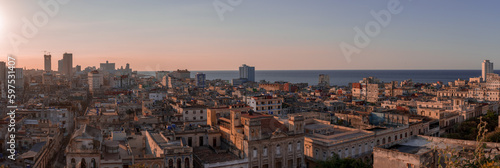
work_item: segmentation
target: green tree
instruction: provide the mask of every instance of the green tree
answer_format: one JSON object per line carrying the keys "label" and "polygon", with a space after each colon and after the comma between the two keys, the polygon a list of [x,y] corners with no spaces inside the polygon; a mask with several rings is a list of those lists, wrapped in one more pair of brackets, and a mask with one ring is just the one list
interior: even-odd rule
{"label": "green tree", "polygon": [[[447,167],[458,168],[458,167],[462,168],[487,168],[500,167],[500,161],[495,158],[491,158],[486,155],[484,151],[486,146],[485,141],[485,136],[488,130],[486,128],[488,124],[487,122],[482,120],[482,117],[479,118],[479,123],[477,126],[477,131],[478,129],[476,140],[476,145],[471,157],[472,158],[465,158],[462,154],[461,156],[461,151],[457,151],[448,147],[444,149],[434,149],[438,152],[439,158],[439,162],[444,163]],[[443,167],[443,165],[439,165],[439,167]]]}
{"label": "green tree", "polygon": [[324,161],[318,161],[317,164],[318,162],[317,168],[371,168],[372,166],[368,163],[361,161],[363,160],[350,158],[341,159],[338,155],[334,153],[334,155],[326,160]]}

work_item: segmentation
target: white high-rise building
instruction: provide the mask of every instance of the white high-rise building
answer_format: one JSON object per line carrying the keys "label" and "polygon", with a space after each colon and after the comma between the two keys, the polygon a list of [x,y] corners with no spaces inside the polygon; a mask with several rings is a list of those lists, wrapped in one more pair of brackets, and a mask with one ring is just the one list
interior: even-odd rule
{"label": "white high-rise building", "polygon": [[482,77],[483,81],[487,81],[487,74],[489,73],[493,73],[493,63],[488,60],[484,60],[482,64]]}

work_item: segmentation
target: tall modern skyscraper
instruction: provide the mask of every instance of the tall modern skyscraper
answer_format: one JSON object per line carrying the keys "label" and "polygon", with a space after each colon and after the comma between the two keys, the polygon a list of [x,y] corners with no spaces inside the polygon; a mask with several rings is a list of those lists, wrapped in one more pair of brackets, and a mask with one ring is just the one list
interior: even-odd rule
{"label": "tall modern skyscraper", "polygon": [[7,72],[6,69],[7,71],[6,67],[6,63],[2,61],[0,61],[0,80],[2,83],[6,81],[6,74]]}
{"label": "tall modern skyscraper", "polygon": [[72,74],[73,66],[72,68],[73,63],[72,54],[70,53],[64,53],[63,56],[63,74],[67,76],[69,78],[71,78],[73,73]]}
{"label": "tall modern skyscraper", "polygon": [[488,73],[493,73],[493,63],[488,60],[484,60],[482,64],[482,77],[483,81],[487,81],[487,77],[486,79]]}
{"label": "tall modern skyscraper", "polygon": [[111,72],[115,71],[116,67],[115,69],[115,63],[109,63],[107,60],[106,63],[100,63],[100,70],[102,71],[106,71]]}
{"label": "tall modern skyscraper", "polygon": [[243,64],[239,69],[240,78],[245,79],[247,79],[247,81],[255,82],[255,67],[248,66],[245,64]]}
{"label": "tall modern skyscraper", "polygon": [[47,55],[46,53],[44,56],[44,70],[47,71],[51,71],[51,55],[49,54]]}
{"label": "tall modern skyscraper", "polygon": [[63,63],[64,65],[63,59],[59,60],[58,61],[58,72],[62,74],[63,72]]}

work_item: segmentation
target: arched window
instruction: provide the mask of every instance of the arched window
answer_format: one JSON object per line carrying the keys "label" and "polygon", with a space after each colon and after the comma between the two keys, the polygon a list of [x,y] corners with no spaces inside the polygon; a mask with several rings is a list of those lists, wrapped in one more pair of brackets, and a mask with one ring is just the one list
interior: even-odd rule
{"label": "arched window", "polygon": [[185,168],[189,168],[190,166],[190,162],[189,158],[185,158]]}
{"label": "arched window", "polygon": [[74,158],[72,158],[71,161],[71,166],[72,168],[76,168],[76,162]]}
{"label": "arched window", "polygon": [[90,167],[93,168],[97,168],[96,160],[93,158],[91,160]]}
{"label": "arched window", "polygon": [[80,164],[81,165],[80,168],[87,168],[85,159],[83,157]]}
{"label": "arched window", "polygon": [[388,143],[392,142],[391,141],[391,137],[388,137]]}
{"label": "arched window", "polygon": [[168,166],[168,168],[173,168],[174,166],[174,164],[173,159],[169,159]]}
{"label": "arched window", "polygon": [[181,159],[179,157],[177,160],[177,168],[181,168]]}
{"label": "arched window", "polygon": [[254,148],[253,151],[253,157],[256,158],[257,156],[257,148]]}
{"label": "arched window", "polygon": [[300,151],[301,149],[301,142],[299,140],[297,143],[297,151]]}
{"label": "arched window", "polygon": [[380,140],[377,140],[376,146],[377,144],[377,146],[380,145]]}
{"label": "arched window", "polygon": [[289,142],[288,147],[288,151],[291,152],[292,152],[292,142]]}
{"label": "arched window", "polygon": [[383,138],[382,143],[383,144],[387,143],[386,142],[385,138]]}

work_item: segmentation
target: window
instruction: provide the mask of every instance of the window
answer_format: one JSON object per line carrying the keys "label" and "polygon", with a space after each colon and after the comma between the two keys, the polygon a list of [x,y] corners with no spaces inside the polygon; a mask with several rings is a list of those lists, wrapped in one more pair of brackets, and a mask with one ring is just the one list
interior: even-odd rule
{"label": "window", "polygon": [[291,152],[292,152],[292,145],[291,141],[288,145],[288,151]]}
{"label": "window", "polygon": [[253,157],[256,158],[257,156],[257,148],[254,148],[253,151]]}
{"label": "window", "polygon": [[185,121],[189,120],[188,119],[188,117],[185,117]]}
{"label": "window", "polygon": [[280,155],[280,149],[281,151],[280,146],[279,144],[278,144],[276,148],[276,154]]}
{"label": "window", "polygon": [[189,112],[187,111],[185,111],[185,114],[189,114]]}
{"label": "window", "polygon": [[202,117],[201,115],[200,120],[203,120],[203,116]]}
{"label": "window", "polygon": [[200,114],[203,114],[203,110],[200,110]]}
{"label": "window", "polygon": [[297,151],[300,151],[301,149],[301,142],[299,140],[297,143]]}
{"label": "window", "polygon": [[193,111],[193,114],[196,114],[196,111]]}
{"label": "window", "polygon": [[263,152],[263,156],[267,156],[267,147],[264,147]]}
{"label": "window", "polygon": [[196,117],[193,117],[193,120],[196,120]]}

